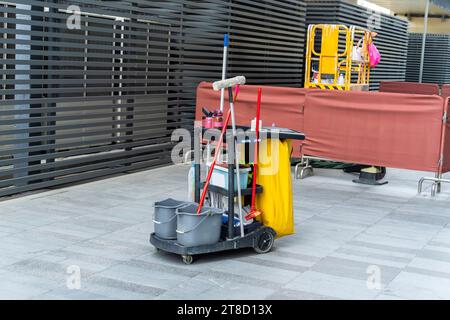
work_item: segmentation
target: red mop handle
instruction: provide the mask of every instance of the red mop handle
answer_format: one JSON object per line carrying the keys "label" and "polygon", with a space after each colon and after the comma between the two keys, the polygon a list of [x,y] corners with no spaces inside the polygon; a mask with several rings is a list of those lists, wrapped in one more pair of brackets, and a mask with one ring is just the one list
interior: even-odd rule
{"label": "red mop handle", "polygon": [[[217,161],[218,156],[220,153],[220,149],[222,146],[223,142],[228,126],[231,116],[231,107],[228,112],[226,120],[222,129],[221,135],[217,146],[216,149],[215,155],[207,176],[205,184],[201,197],[197,212],[198,215],[200,215],[202,209],[205,201],[206,196],[210,183],[211,178]],[[236,88],[236,92],[234,100],[236,101],[240,90],[239,84]]]}
{"label": "red mop handle", "polygon": [[259,136],[260,126],[260,120],[261,106],[262,94],[262,90],[260,87],[258,90],[257,108],[256,125],[256,139],[255,146],[254,163],[253,176],[252,197],[252,206],[251,210],[253,211],[255,210],[256,196],[256,185],[257,169],[258,165],[259,147],[259,142],[260,134]]}

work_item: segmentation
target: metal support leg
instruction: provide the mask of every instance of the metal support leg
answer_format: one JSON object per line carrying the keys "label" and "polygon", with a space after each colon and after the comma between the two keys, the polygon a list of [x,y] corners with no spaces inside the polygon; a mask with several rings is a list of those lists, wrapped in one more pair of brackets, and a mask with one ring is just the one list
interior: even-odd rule
{"label": "metal support leg", "polygon": [[431,197],[435,197],[436,195],[437,188],[438,184],[436,181],[435,183],[433,183],[431,190]]}
{"label": "metal support leg", "polygon": [[313,176],[314,174],[313,168],[310,164],[310,159],[306,157],[303,156],[301,162],[295,166],[295,177],[296,179],[300,179],[302,180],[310,176]]}
{"label": "metal support leg", "polygon": [[423,184],[425,180],[425,178],[423,178],[419,180],[418,187],[418,193],[419,195],[422,194],[423,186]]}
{"label": "metal support leg", "polygon": [[296,180],[300,179],[299,174],[300,167],[302,166],[302,163],[298,163],[295,167],[295,174],[294,172],[295,179],[298,179]]}
{"label": "metal support leg", "polygon": [[426,50],[426,43],[428,31],[429,15],[430,4],[430,0],[426,0],[425,14],[424,17],[424,29],[422,42],[421,55],[420,63],[419,76],[419,83],[423,83],[424,66]]}
{"label": "metal support leg", "polygon": [[201,192],[200,188],[201,180],[201,169],[202,149],[201,144],[200,142],[202,137],[200,128],[196,128],[195,130],[194,128],[194,159],[195,181],[195,202],[198,203],[200,202]]}
{"label": "metal support leg", "polygon": [[436,174],[436,177],[439,181],[438,183],[437,181],[437,193],[441,193],[442,189],[442,182],[441,184],[440,180],[442,180],[442,174]]}
{"label": "metal support leg", "polygon": [[195,166],[195,202],[198,203],[200,202],[200,195],[201,173],[201,165],[198,163],[196,163]]}
{"label": "metal support leg", "polygon": [[432,182],[431,195],[433,197],[437,196],[436,195],[436,193],[440,193],[441,191],[441,185],[444,183],[450,183],[450,180],[444,179],[443,180],[442,175],[440,175],[436,178],[427,178],[425,177],[421,179],[420,180],[418,184],[418,193],[421,194],[423,189],[423,183],[426,181]]}
{"label": "metal support leg", "polygon": [[[235,238],[234,231],[234,184],[235,186],[234,179],[235,167],[233,164],[229,163],[228,168],[228,180],[229,178],[228,185],[228,239],[231,240]],[[231,141],[233,140],[229,140],[227,141]]]}

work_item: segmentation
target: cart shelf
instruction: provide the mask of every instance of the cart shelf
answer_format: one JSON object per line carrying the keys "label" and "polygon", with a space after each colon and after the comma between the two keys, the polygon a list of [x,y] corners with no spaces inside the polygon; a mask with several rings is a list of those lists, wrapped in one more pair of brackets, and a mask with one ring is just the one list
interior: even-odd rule
{"label": "cart shelf", "polygon": [[[305,134],[300,132],[288,129],[283,128],[271,127],[264,127],[260,133],[260,138],[270,139],[275,138],[282,140],[288,139],[295,140],[305,140]],[[253,144],[256,140],[256,133],[251,131],[250,132],[250,127],[244,126],[236,126],[237,130],[243,130],[244,134],[239,136],[241,140],[236,141],[240,144]],[[203,135],[208,132],[216,132],[214,136],[220,136],[221,130],[217,129],[208,129],[202,128],[203,138],[205,142],[213,140],[208,138]],[[226,134],[224,137],[224,144],[227,140]],[[232,128],[228,126],[228,130],[232,131]]]}
{"label": "cart shelf", "polygon": [[[209,184],[208,190],[214,193],[216,193],[225,196],[229,196],[228,189]],[[241,191],[242,196],[251,196],[252,194],[252,188],[246,188]],[[263,187],[259,185],[257,185],[256,192],[258,194],[262,194],[263,192]],[[201,189],[203,189],[205,185],[205,183],[201,183]]]}

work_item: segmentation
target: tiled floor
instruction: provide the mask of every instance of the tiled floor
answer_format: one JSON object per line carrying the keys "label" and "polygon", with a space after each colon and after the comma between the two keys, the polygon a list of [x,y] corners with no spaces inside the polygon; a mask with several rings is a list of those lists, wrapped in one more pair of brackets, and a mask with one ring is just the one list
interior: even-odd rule
{"label": "tiled floor", "polygon": [[[188,166],[177,166],[148,171],[0,202],[0,298],[61,299],[353,299],[383,299],[450,298],[450,190],[446,190],[434,200],[428,194],[417,196],[417,181],[424,173],[407,171],[389,170],[388,177],[390,184],[382,187],[368,187],[351,183],[352,177],[337,171],[317,171],[317,176],[294,183],[297,235],[277,240],[275,251],[266,255],[257,255],[251,250],[201,257],[192,266],[185,266],[177,256],[159,253],[147,242],[151,230],[152,203],[170,197],[185,199],[187,186],[186,179]],[[68,289],[74,285],[73,265],[81,271],[81,289]]]}

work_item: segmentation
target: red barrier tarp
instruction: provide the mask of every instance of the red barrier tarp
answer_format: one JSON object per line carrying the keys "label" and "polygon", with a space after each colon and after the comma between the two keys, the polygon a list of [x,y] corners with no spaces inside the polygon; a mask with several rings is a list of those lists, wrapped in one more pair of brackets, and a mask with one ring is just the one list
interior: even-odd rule
{"label": "red barrier tarp", "polygon": [[[443,166],[444,173],[450,171],[450,123],[443,131],[442,120],[444,109],[444,99],[436,95],[426,95],[366,92],[348,92],[309,90],[296,88],[270,87],[263,86],[262,117],[265,126],[275,125],[305,132],[307,139],[301,153],[337,161],[434,172],[438,172],[441,150],[445,155]],[[257,86],[242,85],[236,108],[236,124],[249,126],[256,113]],[[212,110],[219,108],[220,92],[212,91],[212,83],[200,83],[197,92],[196,120],[200,121],[202,117],[202,107]],[[294,156],[300,156],[300,142],[296,142],[294,149]],[[442,131],[446,132],[446,139],[442,140]],[[228,102],[224,110],[228,111]]]}
{"label": "red barrier tarp", "polygon": [[[300,88],[277,87],[263,86],[262,96],[261,117],[264,126],[273,126],[287,128],[302,132],[304,131],[304,111],[305,95],[308,90]],[[235,106],[236,119],[237,125],[250,126],[252,121],[256,116],[257,91],[259,86],[247,85],[241,86],[237,102]],[[201,121],[203,115],[202,110],[203,107],[211,111],[215,110],[220,108],[220,92],[217,92],[212,89],[212,83],[202,82],[198,87],[197,92],[196,115],[196,121]],[[300,157],[300,146],[302,142],[298,141],[293,141],[294,157]],[[228,94],[226,94],[225,112],[228,112]]]}
{"label": "red barrier tarp", "polygon": [[[444,127],[444,132],[442,144],[443,152],[443,158],[442,173],[445,173],[450,172],[450,120],[447,120],[447,121]],[[450,95],[445,99],[445,104],[447,112],[447,119],[450,115]]]}
{"label": "red barrier tarp", "polygon": [[436,96],[367,92],[312,91],[307,94],[305,109],[305,132],[307,139],[303,148],[304,154],[321,157],[337,161],[434,172],[438,172],[441,146],[443,107],[444,103],[442,97]]}
{"label": "red barrier tarp", "polygon": [[440,90],[439,85],[435,84],[429,84],[406,82],[381,82],[380,87],[380,92],[399,93],[411,94],[434,95],[439,95]]}
{"label": "red barrier tarp", "polygon": [[442,89],[442,93],[441,94],[443,98],[445,98],[450,97],[450,85],[446,84],[448,85],[443,85]]}

